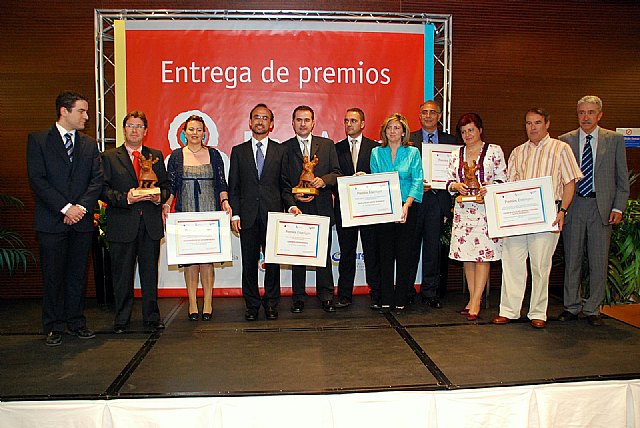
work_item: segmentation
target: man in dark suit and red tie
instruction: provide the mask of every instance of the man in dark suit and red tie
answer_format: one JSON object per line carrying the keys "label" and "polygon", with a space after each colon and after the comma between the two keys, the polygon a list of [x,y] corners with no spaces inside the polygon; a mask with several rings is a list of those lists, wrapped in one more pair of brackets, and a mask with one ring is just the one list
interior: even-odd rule
{"label": "man in dark suit and red tie", "polygon": [[231,220],[232,231],[240,236],[242,260],[242,290],[246,305],[245,318],[248,322],[257,320],[260,306],[264,307],[267,320],[274,320],[278,318],[277,308],[280,297],[280,267],[276,264],[265,264],[264,297],[260,296],[258,282],[258,267],[261,249],[265,250],[268,212],[283,212],[285,200],[288,207],[294,204],[291,187],[285,172],[288,162],[287,147],[267,137],[274,128],[274,113],[264,104],[258,104],[251,111],[249,117],[249,126],[252,132],[251,139],[232,148],[230,160],[229,183],[229,201],[234,215]]}
{"label": "man in dark suit and red tie", "polygon": [[[310,161],[317,155],[318,162],[314,169],[314,178],[310,185],[319,190],[319,196],[304,196],[300,194],[294,195],[296,204],[287,206],[288,211],[296,215],[302,213],[329,217],[331,226],[335,223],[333,204],[332,189],[337,183],[337,177],[342,175],[340,169],[334,142],[329,139],[311,135],[315,123],[314,112],[311,107],[303,105],[295,108],[292,117],[292,125],[296,135],[283,143],[288,149],[288,162],[287,173],[288,181],[294,185],[299,181],[303,166],[303,157],[307,156]],[[333,296],[334,287],[331,260],[331,231],[329,229],[326,267],[316,267],[316,284],[317,296],[322,303],[323,310],[330,313],[335,312]],[[292,275],[293,303],[291,310],[294,313],[301,313],[304,309],[304,301],[306,281],[306,266],[292,266]]]}
{"label": "man in dark suit and red tie", "polygon": [[[560,136],[558,139],[569,144],[584,176],[577,184],[572,205],[566,213],[562,235],[565,254],[564,299],[564,310],[559,317],[560,322],[576,319],[581,311],[586,316],[589,324],[593,326],[602,326],[599,309],[605,295],[605,284],[607,280],[608,259],[612,226],[620,222],[630,193],[629,186],[625,144],[623,135],[597,126],[603,115],[601,98],[594,96],[584,96],[577,102],[577,114],[580,128]],[[586,247],[589,263],[589,296],[582,296],[581,291],[583,257]]]}
{"label": "man in dark suit and red tie", "polygon": [[[379,297],[380,283],[380,272],[378,262],[377,242],[374,225],[342,228],[342,221],[339,196],[336,186],[334,188],[335,201],[334,205],[336,220],[336,227],[340,248],[338,291],[338,300],[335,304],[336,308],[342,308],[351,305],[356,268],[356,252],[359,234],[361,239],[365,266],[366,280],[370,288],[371,304],[371,309],[380,309]],[[372,149],[380,144],[362,135],[365,124],[365,114],[360,108],[349,108],[345,114],[344,123],[346,138],[338,142],[335,146],[341,171],[345,175],[370,174],[370,159]]]}
{"label": "man in dark suit and red tie", "polygon": [[74,92],[62,92],[56,99],[57,123],[48,130],[29,134],[27,149],[27,166],[29,181],[36,198],[34,221],[40,248],[40,259],[43,277],[43,328],[46,335],[45,342],[47,346],[59,346],[62,342],[62,334],[66,327],[69,333],[81,339],[90,339],[96,336],[88,327],[83,313],[88,253],[92,244],[93,216],[87,212],[95,207],[103,186],[103,174],[100,156],[96,141],[90,137],[77,131],[84,129],[88,116],[88,103],[86,97]]}
{"label": "man in dark suit and red tie", "polygon": [[[107,204],[106,214],[107,222],[106,238],[109,242],[116,313],[114,323],[114,332],[118,334],[123,333],[129,325],[134,299],[134,280],[136,261],[138,266],[142,298],[143,325],[157,329],[164,328],[157,301],[158,289],[158,263],[160,248],[160,241],[164,235],[161,204],[166,201],[169,195],[169,183],[161,151],[143,145],[143,140],[147,134],[148,122],[145,113],[138,111],[131,111],[123,120],[124,144],[103,154],[103,164],[105,176],[102,198]],[[137,188],[140,171],[140,156],[153,161],[152,169],[158,180],[155,186],[161,190],[159,194],[135,195],[133,190]]]}
{"label": "man in dark suit and red tie", "polygon": [[[414,258],[412,262],[412,278],[416,277],[420,256],[420,252],[422,247],[422,278],[420,292],[422,302],[434,308],[438,309],[442,307],[439,297],[440,292],[446,285],[441,286],[441,265],[442,267],[440,237],[445,220],[452,218],[452,202],[451,197],[447,190],[432,189],[430,184],[425,179],[422,203],[417,205],[416,210],[417,215],[416,230],[414,245]],[[411,132],[410,141],[422,152],[422,143],[437,144],[457,144],[456,137],[437,129],[442,115],[441,107],[434,100],[428,100],[420,106],[419,118],[421,123],[421,129]],[[415,297],[415,290],[412,286],[409,290],[409,301],[413,301]]]}

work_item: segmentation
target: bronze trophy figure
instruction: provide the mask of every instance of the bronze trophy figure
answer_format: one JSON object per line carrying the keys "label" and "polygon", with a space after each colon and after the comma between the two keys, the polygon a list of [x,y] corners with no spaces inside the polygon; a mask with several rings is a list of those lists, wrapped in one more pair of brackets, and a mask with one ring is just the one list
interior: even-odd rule
{"label": "bronze trophy figure", "polygon": [[141,152],[138,159],[140,164],[140,174],[138,180],[139,187],[131,191],[134,196],[161,194],[161,189],[154,186],[158,179],[152,168],[153,165],[159,161],[159,158],[153,159],[154,156],[150,155],[148,160]]}
{"label": "bronze trophy figure", "polygon": [[476,176],[476,173],[479,167],[473,159],[470,164],[464,160],[463,164],[464,176],[463,181],[468,189],[468,195],[461,195],[457,196],[456,201],[459,202],[471,202],[482,203],[484,202],[484,198],[478,194],[481,186]]}
{"label": "bronze trophy figure", "polygon": [[304,156],[303,161],[303,169],[300,178],[299,182],[292,190],[292,194],[299,194],[307,196],[315,196],[319,195],[319,190],[311,185],[311,183],[315,177],[313,170],[319,161],[316,155],[310,162],[308,156]]}

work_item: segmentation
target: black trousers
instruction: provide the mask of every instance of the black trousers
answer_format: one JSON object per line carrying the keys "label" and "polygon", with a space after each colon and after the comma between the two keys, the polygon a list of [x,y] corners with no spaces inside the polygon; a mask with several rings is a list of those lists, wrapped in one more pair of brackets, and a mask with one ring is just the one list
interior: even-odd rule
{"label": "black trousers", "polygon": [[38,232],[42,273],[43,277],[43,330],[46,334],[51,331],[64,332],[65,326],[70,330],[76,330],[86,326],[86,320],[83,313],[86,282],[88,256],[92,241],[92,232],[77,232],[70,229],[63,233],[54,233]]}
{"label": "black trousers", "polygon": [[382,305],[397,306],[405,306],[409,287],[413,284],[414,277],[411,271],[413,244],[416,224],[416,206],[412,205],[408,211],[406,223],[386,223],[377,225],[378,235],[378,244],[380,259],[381,283],[380,288]]}
{"label": "black trousers", "polygon": [[142,296],[143,322],[153,322],[161,320],[158,304],[158,263],[160,247],[160,240],[152,239],[147,232],[142,218],[136,238],[133,242],[110,242],[110,250],[115,307],[116,312],[114,325],[127,325],[130,319],[134,300],[134,280],[136,261],[138,266]]}
{"label": "black trousers", "polygon": [[260,250],[264,251],[266,240],[266,233],[267,225],[258,217],[253,226],[249,228],[243,228],[240,232],[240,237],[242,261],[242,291],[245,302],[247,308],[258,308],[262,305],[267,306],[277,307],[280,297],[280,265],[276,264],[265,264],[264,291],[264,296],[262,299],[259,292],[258,277],[258,273],[260,257]]}
{"label": "black trousers", "polygon": [[352,299],[356,267],[358,235],[360,235],[364,257],[366,280],[370,288],[370,295],[372,300],[379,301],[380,295],[380,282],[379,251],[376,236],[376,229],[375,225],[355,227],[348,227],[344,228],[339,225],[336,225],[337,234],[340,247],[340,258],[338,268],[339,275],[338,282],[338,297],[343,298]]}

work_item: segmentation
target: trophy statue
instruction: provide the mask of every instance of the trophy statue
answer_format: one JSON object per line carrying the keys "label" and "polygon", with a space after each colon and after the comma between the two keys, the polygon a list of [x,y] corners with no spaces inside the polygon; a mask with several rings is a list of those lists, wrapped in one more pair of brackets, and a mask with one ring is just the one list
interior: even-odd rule
{"label": "trophy statue", "polygon": [[132,194],[135,196],[151,195],[160,194],[162,189],[155,187],[158,179],[152,168],[153,165],[159,161],[159,158],[153,159],[153,157],[150,153],[148,160],[141,152],[138,158],[140,166],[140,172],[138,180],[139,187],[132,190]]}
{"label": "trophy statue", "polygon": [[479,167],[473,159],[470,166],[465,160],[463,163],[464,176],[463,183],[467,186],[468,190],[468,195],[461,195],[457,196],[456,201],[459,202],[469,202],[484,203],[483,197],[479,195],[479,191],[481,186],[476,176],[476,173]]}
{"label": "trophy statue", "polygon": [[313,170],[318,163],[319,162],[318,158],[314,154],[313,160],[310,162],[308,156],[304,156],[303,161],[303,169],[300,178],[299,182],[296,187],[292,188],[292,194],[299,194],[305,196],[315,196],[319,195],[319,190],[311,185],[311,183],[315,177]]}

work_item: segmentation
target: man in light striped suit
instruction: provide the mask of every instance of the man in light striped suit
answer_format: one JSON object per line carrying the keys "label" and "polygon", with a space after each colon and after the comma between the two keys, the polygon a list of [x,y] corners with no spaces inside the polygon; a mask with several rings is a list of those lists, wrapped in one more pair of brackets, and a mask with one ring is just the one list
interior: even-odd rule
{"label": "man in light striped suit", "polygon": [[564,224],[564,218],[574,195],[576,181],[581,179],[583,175],[568,144],[550,137],[548,131],[550,124],[548,111],[540,108],[531,108],[525,115],[525,126],[529,140],[512,151],[508,163],[508,181],[517,181],[547,176],[551,176],[554,195],[559,207],[553,226],[558,225],[558,232],[535,233],[504,238],[503,246],[502,265],[503,273],[502,280],[500,314],[492,319],[493,324],[505,324],[520,317],[520,312],[525,291],[527,275],[526,260],[530,259],[532,278],[532,287],[528,317],[533,328],[542,328],[546,326],[548,298],[548,282],[552,264],[552,257]]}

